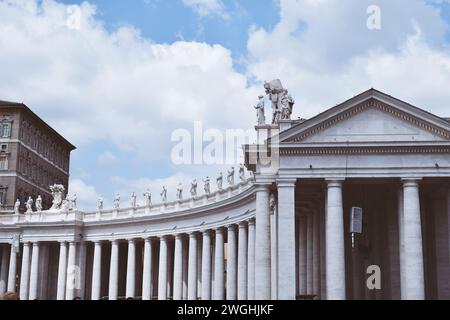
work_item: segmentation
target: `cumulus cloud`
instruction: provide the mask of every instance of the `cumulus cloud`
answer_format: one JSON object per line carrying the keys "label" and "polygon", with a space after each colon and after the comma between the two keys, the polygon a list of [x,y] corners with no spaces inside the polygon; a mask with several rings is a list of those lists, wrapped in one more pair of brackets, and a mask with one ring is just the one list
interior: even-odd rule
{"label": "cumulus cloud", "polygon": [[110,152],[104,152],[98,156],[96,161],[97,165],[102,167],[107,166],[111,166],[115,165],[119,163],[119,159],[113,154]]}
{"label": "cumulus cloud", "polygon": [[214,14],[219,16],[223,18],[228,18],[225,8],[221,0],[182,0],[183,4],[187,6],[192,8],[195,12],[201,16],[205,16],[207,15]]}
{"label": "cumulus cloud", "polygon": [[84,210],[95,209],[97,200],[99,195],[95,187],[87,184],[81,179],[74,179],[69,182],[69,187],[68,194],[72,196],[75,194],[77,195],[77,208]]}
{"label": "cumulus cloud", "polygon": [[449,66],[450,52],[444,37],[449,25],[441,18],[439,9],[419,0],[376,1],[381,11],[381,30],[368,30],[366,23],[368,17],[367,10],[372,1],[351,0],[343,2],[335,0],[325,1],[296,1],[280,0],[280,21],[272,31],[254,27],[250,32],[248,43],[249,57],[248,74],[259,80],[280,77],[297,100],[296,114],[303,117],[312,116],[370,87],[374,87],[443,116],[448,116],[450,72]]}

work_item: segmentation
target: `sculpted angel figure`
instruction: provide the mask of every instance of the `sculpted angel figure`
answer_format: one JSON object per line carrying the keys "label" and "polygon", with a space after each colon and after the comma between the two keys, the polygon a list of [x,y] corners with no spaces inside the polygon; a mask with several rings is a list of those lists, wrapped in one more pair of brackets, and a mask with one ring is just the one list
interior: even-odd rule
{"label": "sculpted angel figure", "polygon": [[191,182],[191,186],[190,191],[192,197],[198,196],[197,195],[197,186],[198,188],[197,180],[195,179]]}
{"label": "sculpted angel figure", "polygon": [[228,171],[227,180],[227,181],[230,186],[233,185],[234,185],[234,179],[235,171],[234,167],[231,167],[231,170]]}
{"label": "sculpted angel figure", "polygon": [[208,176],[203,180],[204,184],[204,188],[205,194],[209,195],[210,193],[210,178]]}

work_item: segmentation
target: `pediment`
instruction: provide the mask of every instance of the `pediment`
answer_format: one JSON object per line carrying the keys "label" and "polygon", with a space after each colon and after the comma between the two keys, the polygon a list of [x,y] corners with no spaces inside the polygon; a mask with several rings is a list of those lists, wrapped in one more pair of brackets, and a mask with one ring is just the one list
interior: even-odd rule
{"label": "pediment", "polygon": [[408,142],[429,142],[450,141],[450,125],[448,121],[375,90],[370,90],[364,93],[313,118],[280,133],[280,143],[303,143],[307,144],[328,143],[345,143]]}

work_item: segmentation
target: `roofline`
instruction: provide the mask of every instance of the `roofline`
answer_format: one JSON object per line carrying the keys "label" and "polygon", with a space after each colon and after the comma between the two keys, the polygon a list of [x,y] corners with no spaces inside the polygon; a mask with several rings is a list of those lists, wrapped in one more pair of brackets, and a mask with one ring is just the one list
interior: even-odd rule
{"label": "roofline", "polygon": [[72,151],[76,149],[77,148],[64,137],[54,129],[35,113],[25,104],[23,103],[4,101],[0,101],[0,108],[15,107],[23,109],[24,111],[29,113],[33,117],[39,121],[42,124],[50,131],[63,141],[71,150]]}

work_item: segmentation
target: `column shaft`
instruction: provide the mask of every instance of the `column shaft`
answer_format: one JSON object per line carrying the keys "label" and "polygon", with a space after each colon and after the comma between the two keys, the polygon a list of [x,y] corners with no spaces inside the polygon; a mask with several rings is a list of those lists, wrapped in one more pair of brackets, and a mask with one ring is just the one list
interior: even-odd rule
{"label": "column shaft", "polygon": [[85,299],[86,276],[86,268],[87,250],[86,245],[88,244],[84,241],[79,242],[79,255],[78,259],[79,273],[79,287],[76,291],[76,296],[80,298],[81,299]]}
{"label": "column shaft", "polygon": [[99,240],[94,243],[94,256],[93,260],[92,283],[92,290],[91,299],[94,300],[99,300],[101,297],[101,272],[102,258],[101,260],[102,254],[102,244]]}
{"label": "column shaft", "polygon": [[10,249],[5,245],[1,247],[2,251],[1,261],[0,272],[0,294],[2,294],[6,292],[7,286],[8,275],[9,257]]}
{"label": "column shaft", "polygon": [[65,242],[61,242],[60,245],[59,261],[58,274],[57,295],[57,300],[64,300],[65,298],[66,284],[67,262],[67,246]]}
{"label": "column shaft", "polygon": [[153,247],[152,240],[146,237],[144,245],[144,254],[143,269],[142,300],[151,300],[152,298],[153,281],[152,274],[152,263],[153,259],[152,255]]}
{"label": "column shaft", "polygon": [[214,300],[224,300],[225,296],[224,295],[224,237],[222,228],[218,228],[215,232],[215,255],[214,260],[215,258],[214,269],[215,267],[214,274]]}
{"label": "column shaft", "polygon": [[237,300],[237,250],[236,227],[233,225],[228,227],[227,256],[227,275],[226,280],[227,284],[226,291],[226,300]]}
{"label": "column shaft", "polygon": [[327,293],[327,300],[346,300],[345,264],[344,228],[343,206],[342,197],[342,181],[338,180],[329,180],[328,183],[327,209],[326,228],[326,251]]}
{"label": "column shaft", "polygon": [[26,242],[23,244],[22,265],[21,269],[20,290],[20,300],[28,300],[29,294],[30,271],[30,243]]}
{"label": "column shaft", "polygon": [[197,233],[191,233],[189,237],[189,251],[188,274],[188,300],[197,300],[197,266]]}
{"label": "column shaft", "polygon": [[248,244],[247,223],[243,222],[239,224],[239,230],[238,253],[238,300],[247,300],[248,296],[248,291],[247,293],[248,285],[248,276],[247,272],[248,262]]}
{"label": "column shaft", "polygon": [[167,271],[168,253],[168,249],[167,238],[168,237],[164,236],[160,238],[160,251],[159,266],[158,289],[158,300],[166,300],[167,298]]}
{"label": "column shaft", "polygon": [[39,250],[40,246],[39,242],[34,242],[33,245],[31,263],[30,279],[29,294],[29,300],[33,300],[38,299],[38,291],[39,269]]}
{"label": "column shaft", "polygon": [[265,185],[261,186],[258,186],[256,197],[256,228],[255,251],[255,298],[258,300],[271,300],[271,255],[270,248],[271,244],[270,233],[270,222],[269,199],[269,186]]}
{"label": "column shaft", "polygon": [[248,223],[248,272],[247,276],[248,286],[248,300],[255,300],[255,222],[252,218]]}
{"label": "column shaft", "polygon": [[307,294],[309,295],[313,295],[313,241],[314,240],[313,233],[313,226],[314,228],[312,212],[311,214],[311,211],[307,216]]}
{"label": "column shaft", "polygon": [[203,232],[202,265],[202,282],[201,280],[202,287],[201,292],[202,296],[202,300],[211,300],[211,238],[210,231],[208,230]]}
{"label": "column shaft", "polygon": [[136,261],[136,257],[135,240],[131,238],[128,242],[128,248],[127,269],[126,291],[126,298],[134,298],[135,296],[135,277],[136,277],[135,273],[136,269],[135,265]]}
{"label": "column shaft", "polygon": [[174,289],[173,300],[182,300],[183,296],[183,248],[183,235],[177,234],[175,239],[174,268]]}
{"label": "column shaft", "polygon": [[403,223],[404,227],[404,246],[405,250],[404,254],[405,270],[405,281],[406,299],[411,300],[421,300],[425,299],[423,256],[422,239],[421,216],[420,206],[419,189],[418,180],[403,179],[404,185],[403,184],[404,195],[404,219]]}
{"label": "column shaft", "polygon": [[76,249],[77,243],[72,241],[69,244],[68,258],[67,267],[66,292],[66,300],[73,300],[75,296],[75,291],[79,286],[79,269],[76,263]]}
{"label": "column shaft", "polygon": [[117,300],[118,296],[118,283],[119,259],[119,243],[117,240],[113,240],[111,244],[111,256],[110,265],[109,288],[109,300]]}
{"label": "column shaft", "polygon": [[7,287],[7,291],[16,292],[16,282],[17,254],[14,248],[14,244],[11,244],[10,252],[9,267],[8,282]]}
{"label": "column shaft", "polygon": [[301,213],[299,216],[299,224],[298,222],[299,230],[298,234],[299,240],[298,238],[299,248],[298,262],[299,268],[299,291],[300,295],[307,295],[307,218],[305,214]]}
{"label": "column shaft", "polygon": [[320,219],[319,215],[320,211],[316,209],[313,216],[313,238],[314,236],[313,243],[313,294],[320,298],[321,291],[320,282],[321,273],[320,272]]}

